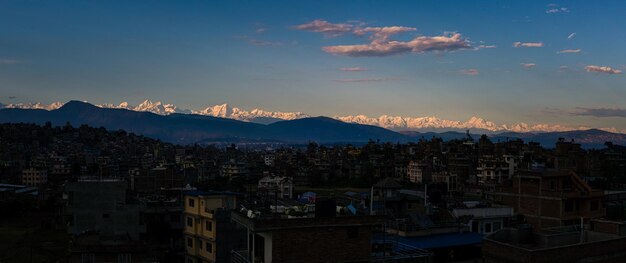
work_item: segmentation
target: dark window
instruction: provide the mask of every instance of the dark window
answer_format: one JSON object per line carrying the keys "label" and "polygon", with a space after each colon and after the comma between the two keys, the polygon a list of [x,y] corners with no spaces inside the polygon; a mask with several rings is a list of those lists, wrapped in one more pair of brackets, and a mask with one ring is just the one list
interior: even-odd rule
{"label": "dark window", "polygon": [[109,214],[105,213],[103,214],[102,215],[103,220],[104,219],[107,219],[111,216]]}
{"label": "dark window", "polygon": [[550,188],[551,190],[555,190],[556,188],[556,183],[553,181],[551,181],[550,184]]}
{"label": "dark window", "polygon": [[188,206],[190,207],[194,207],[195,205],[195,200],[193,198],[189,198],[188,201]]}
{"label": "dark window", "polygon": [[490,223],[486,223],[485,226],[485,233],[490,233],[492,230],[492,224]]}
{"label": "dark window", "polygon": [[499,222],[494,222],[493,225],[493,231],[497,231],[501,229],[501,223]]}
{"label": "dark window", "polygon": [[191,237],[187,237],[187,246],[191,248],[193,247],[193,239]]}
{"label": "dark window", "polygon": [[203,241],[202,240],[198,240],[198,244],[199,248],[202,248],[203,244]]}
{"label": "dark window", "polygon": [[208,231],[212,231],[212,223],[211,221],[207,221],[206,224],[206,230]]}
{"label": "dark window", "polygon": [[181,216],[178,214],[171,214],[170,217],[170,221],[173,222],[180,222]]}
{"label": "dark window", "polygon": [[349,226],[351,227],[347,227],[347,237],[350,238],[357,238],[358,236],[358,227],[356,226]]}
{"label": "dark window", "polygon": [[574,211],[574,201],[572,200],[566,200],[564,206],[564,211],[566,212],[570,212]]}
{"label": "dark window", "polygon": [[568,179],[563,179],[562,183],[562,187],[564,190],[568,190],[571,189],[572,185],[571,186],[571,181]]}
{"label": "dark window", "polygon": [[592,200],[590,205],[590,209],[591,211],[595,211],[598,210],[599,206],[599,204],[598,200]]}
{"label": "dark window", "polygon": [[191,217],[187,217],[187,225],[188,227],[192,227],[193,225],[193,219]]}
{"label": "dark window", "polygon": [[212,253],[213,249],[212,247],[212,243],[208,242],[206,242],[206,251],[210,253]]}

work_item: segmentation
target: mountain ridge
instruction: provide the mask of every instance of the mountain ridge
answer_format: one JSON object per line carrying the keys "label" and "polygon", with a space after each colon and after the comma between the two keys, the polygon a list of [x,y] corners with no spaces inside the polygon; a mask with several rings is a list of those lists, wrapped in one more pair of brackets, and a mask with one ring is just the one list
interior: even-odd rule
{"label": "mountain ridge", "polygon": [[[346,122],[378,126],[396,131],[411,130],[424,132],[448,130],[463,131],[468,129],[475,132],[495,133],[511,131],[518,132],[548,132],[590,129],[592,127],[581,126],[575,127],[547,124],[528,124],[523,122],[514,124],[498,124],[480,117],[473,116],[466,121],[462,121],[442,119],[434,116],[418,117],[408,117],[384,115],[377,117],[369,117],[365,115],[348,115],[346,116],[333,116],[332,118]],[[258,123],[267,124],[282,120],[291,120],[312,117],[308,114],[300,112],[267,111],[257,108],[248,111],[237,107],[233,107],[226,103],[207,107],[200,110],[181,109],[171,103],[153,102],[147,98],[136,107],[127,102],[116,104],[107,103],[94,106],[104,108],[111,108],[150,112],[161,115],[180,114],[194,114],[226,118]],[[63,106],[62,102],[55,102],[49,105],[38,103],[0,104],[0,108],[44,109],[53,110]],[[612,132],[619,132],[616,128],[600,128]],[[621,132],[626,133],[626,130]]]}

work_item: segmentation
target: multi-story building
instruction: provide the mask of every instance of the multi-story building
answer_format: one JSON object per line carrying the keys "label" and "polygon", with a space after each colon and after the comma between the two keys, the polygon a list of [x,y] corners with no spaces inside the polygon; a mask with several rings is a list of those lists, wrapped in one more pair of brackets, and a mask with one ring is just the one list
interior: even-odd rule
{"label": "multi-story building", "polygon": [[82,178],[75,182],[68,183],[65,187],[65,196],[67,203],[67,210],[68,232],[72,237],[73,241],[70,246],[70,262],[144,262],[157,260],[156,251],[151,250],[141,238],[146,232],[146,227],[142,219],[141,213],[144,206],[126,195],[127,183],[122,180],[111,178],[104,179],[96,178]]}
{"label": "multi-story building", "polygon": [[264,191],[271,195],[275,196],[279,198],[292,198],[293,196],[294,185],[292,177],[271,176],[267,176],[260,179],[258,183],[258,191]]}
{"label": "multi-story building", "polygon": [[540,231],[534,231],[528,227],[510,228],[505,228],[485,237],[483,242],[482,249],[483,262],[491,263],[502,262],[518,263],[527,262],[558,262],[626,262],[626,256],[624,249],[626,242],[626,226],[623,221],[613,222],[602,220],[591,220],[589,225],[585,225],[582,229],[578,226],[568,226],[551,228]]}
{"label": "multi-story building", "polygon": [[420,165],[418,161],[410,161],[407,168],[407,173],[408,181],[414,183],[419,183],[417,184],[424,182],[422,166],[421,168]]}
{"label": "multi-story building", "polygon": [[453,208],[451,211],[455,218],[459,219],[461,222],[465,221],[470,232],[485,234],[490,234],[499,230],[505,226],[506,221],[510,220],[514,215],[514,211],[512,207],[502,206],[487,206],[480,204],[471,205],[470,202],[465,202],[464,206]]}
{"label": "multi-story building", "polygon": [[507,183],[497,188],[495,192],[486,194],[492,200],[514,208],[517,213],[524,215],[526,221],[538,229],[550,227],[578,224],[582,217],[586,223],[589,219],[605,216],[605,211],[603,204],[604,194],[602,190],[592,188],[572,171],[555,170],[537,171],[521,171]]}
{"label": "multi-story building", "polygon": [[36,169],[34,168],[30,168],[22,171],[22,175],[21,178],[22,184],[29,186],[37,186],[48,183],[48,174],[47,170]]}
{"label": "multi-story building", "polygon": [[235,209],[237,204],[238,194],[229,192],[213,192],[191,191],[185,193],[184,204],[184,225],[185,263],[192,263],[215,262],[230,262],[230,251],[235,248],[242,247],[244,243],[245,232],[230,222],[230,210]]}

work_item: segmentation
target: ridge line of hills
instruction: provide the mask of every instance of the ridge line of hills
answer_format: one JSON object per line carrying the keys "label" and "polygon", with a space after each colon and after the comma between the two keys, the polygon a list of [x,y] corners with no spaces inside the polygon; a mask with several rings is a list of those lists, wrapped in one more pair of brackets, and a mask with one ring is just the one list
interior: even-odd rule
{"label": "ridge line of hills", "polygon": [[[385,142],[408,142],[439,137],[445,140],[458,139],[465,139],[467,134],[455,131],[439,132],[419,132],[413,131],[397,132],[377,126],[343,122],[329,117],[311,117],[277,121],[269,124],[263,124],[203,115],[175,113],[164,115],[147,112],[113,108],[104,108],[80,101],[70,101],[57,109],[51,110],[10,108],[0,109],[0,123],[30,123],[43,124],[50,122],[56,126],[64,125],[68,122],[74,126],[85,124],[96,127],[103,127],[109,130],[116,130],[120,129],[169,142],[180,144],[253,141],[260,142],[280,142],[290,144],[305,143],[311,141],[322,143],[364,143],[370,140],[379,140]],[[602,147],[607,140],[617,144],[626,144],[626,134],[615,133],[594,129],[572,131],[535,133],[505,132],[488,135],[493,140],[501,140],[519,139],[538,142],[545,146],[552,146],[558,139],[573,140],[587,148]],[[471,134],[476,140],[481,135]]]}

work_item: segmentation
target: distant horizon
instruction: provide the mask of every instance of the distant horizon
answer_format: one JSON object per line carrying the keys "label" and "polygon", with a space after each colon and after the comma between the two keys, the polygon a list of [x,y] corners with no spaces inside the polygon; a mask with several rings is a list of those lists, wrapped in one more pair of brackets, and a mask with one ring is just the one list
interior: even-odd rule
{"label": "distant horizon", "polygon": [[97,104],[84,100],[70,100],[66,102],[54,102],[50,104],[44,104],[40,102],[5,104],[0,100],[0,109],[9,108],[56,110],[69,102],[76,101],[103,108],[113,108],[144,112],[149,112],[161,115],[167,115],[175,113],[182,114],[193,114],[254,122],[254,118],[266,118],[279,120],[291,120],[305,118],[326,117],[345,122],[376,126],[399,132],[409,132],[414,131],[439,133],[449,131],[461,131],[472,130],[488,134],[505,132],[536,133],[596,130],[600,130],[615,133],[626,134],[626,130],[621,131],[614,128],[582,127],[570,127],[558,125],[542,124],[527,124],[523,123],[513,124],[496,124],[488,120],[475,116],[470,117],[467,121],[449,120],[441,119],[435,116],[389,116],[369,117],[364,115],[348,116],[338,116],[312,115],[302,112],[279,112],[267,111],[258,107],[250,110],[242,109],[227,103],[209,106],[199,110],[183,109],[179,108],[175,105],[156,100],[145,99],[141,103],[133,104],[128,102]]}

